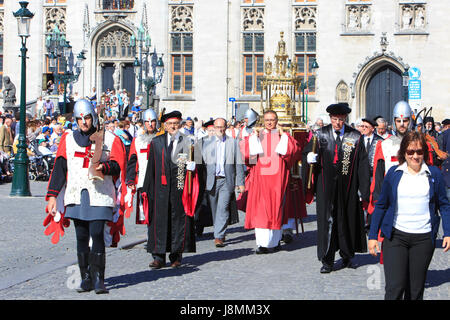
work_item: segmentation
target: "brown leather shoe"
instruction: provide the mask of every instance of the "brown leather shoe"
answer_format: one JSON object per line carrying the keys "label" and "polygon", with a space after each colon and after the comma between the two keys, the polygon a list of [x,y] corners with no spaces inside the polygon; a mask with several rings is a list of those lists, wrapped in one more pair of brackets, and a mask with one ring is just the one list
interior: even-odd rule
{"label": "brown leather shoe", "polygon": [[165,264],[162,262],[158,260],[155,260],[149,264],[149,267],[153,269],[159,269],[165,267]]}
{"label": "brown leather shoe", "polygon": [[216,247],[223,247],[225,246],[224,242],[224,238],[218,239],[220,238],[216,238],[214,241]]}
{"label": "brown leather shoe", "polygon": [[177,260],[178,261],[174,261],[171,265],[172,268],[177,268],[181,266],[181,262]]}

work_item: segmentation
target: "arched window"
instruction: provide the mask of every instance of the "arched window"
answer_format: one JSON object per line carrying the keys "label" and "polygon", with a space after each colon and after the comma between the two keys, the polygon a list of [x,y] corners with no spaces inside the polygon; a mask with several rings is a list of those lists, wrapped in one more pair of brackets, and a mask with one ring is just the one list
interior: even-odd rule
{"label": "arched window", "polygon": [[102,59],[107,58],[128,58],[132,59],[134,57],[134,53],[130,46],[130,39],[131,35],[126,31],[119,28],[114,28],[116,29],[111,29],[101,36],[98,45],[98,57]]}

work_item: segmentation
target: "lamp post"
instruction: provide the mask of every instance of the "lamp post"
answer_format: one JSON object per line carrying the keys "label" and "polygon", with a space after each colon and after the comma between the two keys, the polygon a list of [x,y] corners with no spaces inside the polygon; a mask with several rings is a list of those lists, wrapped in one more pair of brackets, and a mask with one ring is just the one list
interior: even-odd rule
{"label": "lamp post", "polygon": [[[52,94],[57,95],[56,82],[60,82],[63,84],[64,92],[64,100],[63,109],[60,113],[65,114],[67,109],[67,84],[78,81],[79,76],[83,68],[83,61],[86,59],[82,50],[77,57],[77,61],[75,65],[73,63],[73,56],[72,47],[69,41],[66,41],[65,36],[61,34],[57,26],[56,25],[51,34],[46,38],[46,46],[49,53],[47,55],[49,59],[49,69],[54,73],[55,87]],[[60,75],[58,65],[58,60],[64,64],[64,72]]]}
{"label": "lamp post", "polygon": [[19,2],[21,7],[18,11],[13,13],[14,17],[17,18],[18,26],[18,35],[21,39],[21,87],[20,110],[20,127],[17,147],[18,151],[14,161],[14,171],[11,191],[9,196],[31,196],[28,177],[28,168],[29,160],[27,154],[27,147],[25,134],[26,124],[26,55],[27,51],[26,44],[26,40],[30,35],[30,22],[34,15],[27,8],[28,4],[27,0]]}
{"label": "lamp post", "polygon": [[409,67],[407,66],[402,74],[402,80],[403,90],[403,99],[404,101],[408,102],[408,94],[409,76]]}
{"label": "lamp post", "polygon": [[[300,87],[302,94],[302,120],[305,124],[307,121],[307,103],[305,99],[305,93],[306,95],[308,94],[304,92],[308,89],[307,81],[301,81]],[[313,62],[311,66],[311,70],[314,77],[316,77],[317,73],[317,68],[318,70],[319,66],[315,58],[314,58]]]}
{"label": "lamp post", "polygon": [[[142,85],[144,84],[147,98],[146,108],[148,109],[150,105],[150,91],[154,96],[156,85],[161,82],[164,71],[164,64],[162,60],[162,55],[158,56],[155,47],[154,52],[150,53],[151,42],[151,38],[142,26],[142,24],[138,30],[137,38],[131,35],[130,41],[130,45],[135,53],[138,47],[138,56],[136,56],[133,65],[139,84],[137,94],[141,96],[143,95]],[[151,56],[151,65],[153,76],[149,76],[149,56]]]}

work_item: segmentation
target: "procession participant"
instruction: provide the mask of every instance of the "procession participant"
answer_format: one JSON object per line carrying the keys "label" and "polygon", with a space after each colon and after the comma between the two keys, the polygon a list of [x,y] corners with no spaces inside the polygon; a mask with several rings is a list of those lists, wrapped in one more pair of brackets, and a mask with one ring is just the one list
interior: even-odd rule
{"label": "procession participant", "polygon": [[236,139],[229,137],[225,134],[226,126],[226,119],[219,118],[214,121],[215,136],[203,142],[202,154],[206,167],[206,191],[208,194],[209,202],[212,212],[214,227],[214,242],[216,247],[225,247],[225,236],[231,214],[231,209],[235,201],[235,186],[239,187],[240,192],[244,192],[244,169],[238,143]]}
{"label": "procession participant", "polygon": [[288,185],[290,170],[300,150],[298,142],[288,133],[277,127],[278,121],[277,112],[270,110],[264,113],[264,130],[254,130],[251,134],[240,141],[240,149],[246,165],[250,167],[248,195],[246,210],[245,229],[255,229],[255,235],[257,248],[255,253],[260,254],[275,252],[279,247],[282,236],[282,226],[288,218],[284,216],[284,198]]}
{"label": "procession participant", "polygon": [[376,132],[381,138],[385,139],[389,138],[392,134],[389,133],[388,128],[388,124],[386,120],[382,117],[380,116],[378,116],[374,118],[374,120],[376,123]]}
{"label": "procession participant", "polygon": [[[318,139],[318,149],[317,153],[312,153],[312,140],[308,143],[303,152],[303,163],[314,164],[314,188],[316,195],[316,203],[318,238],[317,252],[319,261],[323,262],[320,273],[330,273],[333,269],[335,254],[338,250],[342,258],[343,267],[353,267],[351,260],[356,252],[366,252],[367,248],[362,205],[358,191],[358,189],[364,202],[369,200],[369,165],[362,135],[356,130],[345,124],[347,117],[351,110],[346,102],[329,105],[326,110],[330,114],[331,124],[322,128],[317,131]],[[307,170],[303,169],[304,181],[307,181]]]}
{"label": "procession participant", "polygon": [[412,130],[413,125],[412,120],[412,109],[406,101],[399,101],[394,107],[393,114],[394,128],[393,135],[382,141],[377,143],[373,163],[373,172],[370,190],[370,201],[368,205],[368,223],[370,226],[370,216],[374,209],[374,206],[378,198],[381,191],[381,186],[386,172],[393,166],[398,164],[397,154],[400,147],[400,144],[403,137],[408,131]]}
{"label": "procession participant", "polygon": [[[195,233],[197,237],[201,237],[203,234],[204,228],[207,227],[213,226],[213,220],[211,208],[209,201],[208,195],[205,191],[206,185],[206,166],[203,161],[199,161],[196,165],[198,175],[199,183],[199,192],[198,201],[194,217],[195,225]],[[200,155],[203,148],[204,142],[208,140],[209,138],[214,136],[214,119],[203,124],[203,126],[205,129],[205,135],[198,138],[196,146],[196,153],[198,149]]]}
{"label": "procession participant", "polygon": [[385,140],[379,136],[379,135],[375,133],[376,122],[370,119],[364,118],[362,120],[362,125],[364,141],[364,145],[366,149],[366,151],[368,155],[370,170],[370,177],[372,177],[373,171],[373,164],[375,152],[376,145],[378,141],[380,141]]}
{"label": "procession participant", "polygon": [[136,219],[136,224],[148,224],[148,218],[143,211],[141,193],[148,161],[150,149],[150,144],[156,133],[157,119],[157,115],[153,109],[147,109],[143,114],[142,119],[144,123],[143,128],[139,130],[136,136],[131,143],[129,159],[128,158],[127,168],[126,183],[129,189],[125,198],[126,212],[127,216],[133,209],[133,197],[137,191]]}
{"label": "procession participant", "polygon": [[[195,162],[187,160],[187,155],[192,142],[190,138],[179,131],[182,115],[178,110],[162,115],[161,120],[165,125],[165,133],[152,138],[143,188],[144,210],[149,218],[147,251],[152,254],[154,260],[148,266],[153,269],[159,269],[166,266],[166,252],[168,252],[172,268],[180,267],[183,252],[196,252],[193,215],[196,209],[191,205],[196,204],[198,196],[198,180],[195,171]],[[193,177],[192,182],[191,195],[188,194],[189,177]],[[187,171],[193,172],[192,176]]]}
{"label": "procession participant", "polygon": [[[85,99],[80,99],[75,103],[73,115],[77,122],[78,130],[66,132],[61,138],[49,183],[46,198],[48,203],[46,208],[50,216],[56,216],[57,208],[57,197],[63,200],[65,211],[64,218],[74,220],[77,242],[77,256],[82,280],[77,292],[84,292],[94,289],[97,294],[109,293],[104,284],[105,266],[106,261],[104,232],[105,228],[105,222],[112,222],[114,213],[117,208],[119,193],[115,186],[119,181],[124,183],[125,157],[125,149],[120,139],[109,131],[104,132],[103,146],[98,146],[89,139],[98,129],[98,117],[91,103]],[[90,163],[96,148],[102,148],[100,162],[95,169],[98,175],[103,176],[102,179],[94,179],[89,172]],[[92,248],[88,247],[90,238],[92,238]],[[123,208],[120,206],[118,214],[122,213]]]}

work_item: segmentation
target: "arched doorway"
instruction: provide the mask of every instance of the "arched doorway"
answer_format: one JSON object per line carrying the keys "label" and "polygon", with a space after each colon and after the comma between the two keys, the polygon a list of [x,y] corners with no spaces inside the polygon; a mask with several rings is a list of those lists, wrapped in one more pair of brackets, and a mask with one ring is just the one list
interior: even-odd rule
{"label": "arched doorway", "polygon": [[354,73],[355,82],[350,84],[352,91],[352,98],[354,98],[355,108],[354,119],[361,117],[373,118],[380,115],[392,124],[392,113],[395,103],[403,99],[402,74],[409,66],[403,62],[402,57],[397,57],[392,53],[387,54],[388,53],[376,53],[371,57],[366,57],[364,63],[359,64],[357,72]]}
{"label": "arched doorway", "polygon": [[97,38],[97,40],[94,44],[95,48],[97,75],[97,84],[99,92],[105,92],[108,88],[112,90],[126,89],[130,96],[130,103],[134,102],[135,94],[135,86],[136,80],[134,72],[133,64],[135,53],[133,49],[130,45],[130,41],[131,33],[120,26],[116,25],[101,32]]}
{"label": "arched doorway", "polygon": [[385,65],[377,70],[372,76],[367,84],[366,95],[366,117],[372,119],[375,117],[380,115],[384,118],[392,125],[392,114],[395,104],[399,101],[403,99],[402,78],[401,72],[395,67],[391,65]]}

